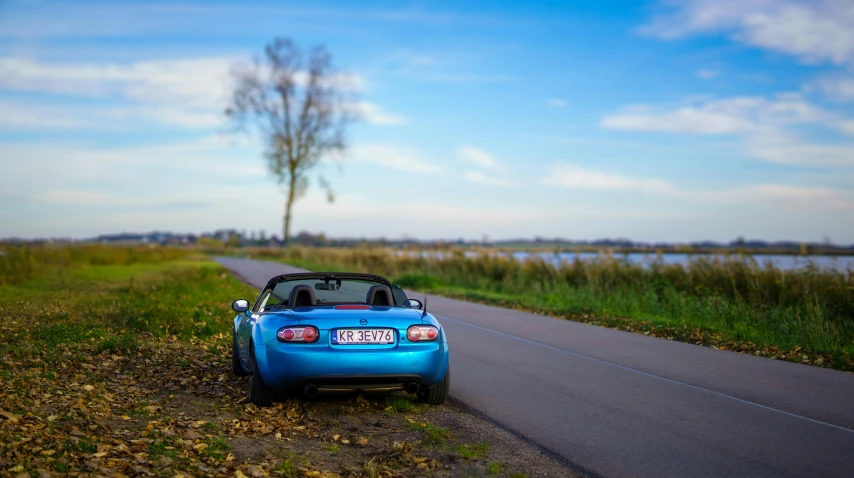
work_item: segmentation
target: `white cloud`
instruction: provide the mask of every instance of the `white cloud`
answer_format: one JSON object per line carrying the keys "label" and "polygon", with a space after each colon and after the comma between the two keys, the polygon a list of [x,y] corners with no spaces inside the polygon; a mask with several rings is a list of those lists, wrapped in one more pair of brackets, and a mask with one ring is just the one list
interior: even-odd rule
{"label": "white cloud", "polygon": [[542,184],[564,187],[570,189],[617,191],[636,191],[648,193],[673,193],[676,189],[671,183],[657,179],[636,178],[593,171],[571,163],[559,163],[550,167],[547,176],[541,179]]}
{"label": "white cloud", "polygon": [[218,112],[189,111],[176,108],[164,107],[142,107],[137,110],[130,109],[126,110],[118,109],[111,109],[106,111],[108,116],[122,116],[127,115],[131,116],[138,115],[142,117],[153,121],[180,126],[187,128],[212,128],[223,125],[225,121],[224,116]]}
{"label": "white cloud", "polygon": [[202,176],[221,178],[265,179],[266,175],[258,150],[240,145],[229,145],[220,138],[213,137],[194,141],[141,146],[97,147],[72,142],[44,144],[34,143],[0,143],[0,167],[4,173],[0,177],[0,188],[11,188],[17,191],[35,191],[34,183],[52,189],[72,190],[79,184],[98,184],[122,188],[135,186],[139,177],[159,177],[160,172],[169,172],[171,176],[186,179]]}
{"label": "white cloud", "polygon": [[[88,97],[103,97],[118,96],[143,103],[200,108],[218,107],[227,101],[233,79],[230,71],[239,57],[227,57],[213,56],[170,59],[155,59],[125,63],[49,63],[28,58],[10,57],[0,57],[0,87],[12,90],[46,92]],[[365,86],[365,80],[357,75],[340,73],[330,81],[346,90],[362,90]],[[306,74],[298,75],[297,81],[305,81]]]}
{"label": "white cloud", "polygon": [[830,202],[842,200],[846,197],[846,193],[829,188],[821,187],[803,187],[787,185],[762,184],[747,186],[739,190],[745,199],[756,198],[763,198],[771,200],[780,199],[799,201],[817,200]]}
{"label": "white cloud", "polygon": [[497,161],[488,153],[476,147],[469,145],[464,145],[458,149],[458,155],[462,158],[486,169],[494,170],[501,169]]}
{"label": "white cloud", "polygon": [[547,100],[546,105],[550,108],[564,108],[568,106],[568,100],[561,98],[551,98]]}
{"label": "white cloud", "polygon": [[396,170],[415,173],[436,174],[441,173],[441,169],[435,165],[428,162],[420,158],[418,153],[414,151],[384,144],[360,144],[352,147],[348,157],[355,161],[379,164],[384,167]]}
{"label": "white cloud", "polygon": [[755,129],[756,124],[745,118],[735,115],[730,112],[722,111],[711,108],[684,107],[671,111],[658,111],[649,107],[637,106],[626,108],[616,114],[604,117],[600,123],[604,128],[619,130],[681,133],[702,134],[728,134],[741,133]]}
{"label": "white cloud", "polygon": [[465,180],[472,183],[483,185],[502,187],[511,187],[516,185],[514,181],[506,177],[509,173],[508,169],[500,163],[491,155],[483,150],[471,145],[464,145],[459,148],[458,153],[459,157],[487,171],[487,173],[480,171],[468,171],[464,176]]}
{"label": "white cloud", "polygon": [[674,39],[699,34],[726,32],[736,41],[760,48],[789,54],[808,62],[829,62],[837,64],[854,64],[854,4],[847,0],[686,0],[681,2],[663,2],[668,12],[657,16],[639,29],[642,34],[663,39]]}
{"label": "white cloud", "polygon": [[718,100],[701,101],[700,104],[669,109],[644,105],[627,107],[615,114],[602,118],[601,126],[608,129],[635,131],[714,135],[735,135],[743,138],[746,152],[753,157],[775,163],[815,165],[833,167],[843,167],[854,166],[854,144],[812,144],[803,142],[788,130],[789,126],[814,124],[847,134],[854,134],[854,121],[843,119],[808,102],[798,93],[782,93],[771,99],[760,97],[740,97]]}
{"label": "white cloud", "polygon": [[488,175],[475,171],[468,171],[464,176],[465,180],[477,184],[502,187],[511,187],[515,185],[512,181],[502,178]]}
{"label": "white cloud", "polygon": [[384,112],[379,106],[373,103],[365,101],[360,101],[352,107],[354,112],[359,115],[363,119],[369,123],[380,125],[387,125],[394,126],[407,124],[409,121],[405,116]]}
{"label": "white cloud", "polygon": [[[0,126],[68,128],[89,126],[114,128],[109,119],[136,120],[140,119],[191,128],[211,128],[224,124],[223,108],[226,104],[233,79],[230,73],[235,57],[209,57],[139,61],[130,63],[50,63],[26,58],[0,57],[0,88],[9,90],[60,94],[75,97],[118,99],[123,105],[100,106],[76,104],[72,106],[55,105],[51,108],[41,105],[29,105],[19,102],[10,111],[4,108],[0,114]],[[376,104],[364,101],[352,106],[371,124],[396,125],[408,123],[406,117],[385,112]],[[341,73],[331,80],[344,90],[362,90],[366,83],[361,76]]]}
{"label": "white cloud", "polygon": [[28,105],[20,102],[0,101],[0,128],[14,130],[25,129],[61,129],[78,128],[87,124],[78,117],[74,116],[63,110],[54,107],[37,104]]}
{"label": "white cloud", "polygon": [[578,165],[564,162],[553,164],[540,182],[543,184],[575,190],[640,193],[682,200],[689,200],[712,204],[737,204],[749,205],[759,202],[775,205],[782,203],[792,207],[813,208],[817,210],[854,208],[854,193],[824,187],[802,186],[779,184],[752,184],[724,189],[715,190],[678,187],[670,181],[657,178],[649,178],[618,175],[587,169]]}
{"label": "white cloud", "polygon": [[845,120],[837,123],[836,128],[843,133],[847,135],[854,135],[854,120]]}
{"label": "white cloud", "polygon": [[854,144],[816,144],[804,143],[785,135],[769,134],[750,138],[747,143],[748,152],[753,156],[769,162],[784,164],[796,164],[835,167],[854,167]]}
{"label": "white cloud", "polygon": [[841,101],[850,101],[854,100],[854,77],[834,76],[830,76],[819,80],[809,86],[810,89],[814,88],[818,88],[831,98]]}
{"label": "white cloud", "polygon": [[46,192],[38,197],[41,199],[50,202],[64,204],[85,204],[85,205],[105,203],[115,201],[115,196],[101,192],[88,190],[59,189],[55,189]]}
{"label": "white cloud", "polygon": [[613,115],[607,116],[600,123],[604,128],[621,130],[705,134],[740,134],[763,131],[782,125],[822,122],[829,121],[833,116],[809,103],[796,93],[784,93],[771,100],[761,97],[736,97],[719,100],[711,100],[701,104],[681,107],[670,110],[644,105],[630,106]]}
{"label": "white cloud", "polygon": [[120,131],[140,128],[140,121],[180,126],[186,128],[212,128],[222,125],[225,120],[223,115],[210,112],[182,109],[163,106],[142,106],[96,107],[85,105],[56,105],[39,102],[0,101],[0,128],[10,130],[42,130],[83,129],[103,131]]}
{"label": "white cloud", "polygon": [[[135,123],[142,120],[190,128],[211,128],[223,124],[222,107],[226,98],[232,59],[217,57],[143,61],[125,64],[51,63],[30,59],[5,57],[0,59],[0,89],[62,94],[74,97],[119,99],[123,104],[104,106],[93,104],[55,104],[49,107],[42,104],[29,104],[19,101],[14,109],[0,112],[0,124],[52,128],[64,127],[120,129],[124,127],[139,127]],[[29,114],[21,114],[21,110],[30,110]]]}
{"label": "white cloud", "polygon": [[0,59],[0,87],[13,90],[58,93],[76,96],[105,97],[118,95],[135,101],[165,105],[176,104],[188,107],[206,108],[223,103],[226,98],[229,73],[233,58],[215,57],[141,61],[127,64],[48,63],[24,58],[7,57]]}
{"label": "white cloud", "polygon": [[701,79],[708,80],[713,79],[719,76],[719,72],[715,70],[711,69],[700,69],[696,71],[696,76]]}

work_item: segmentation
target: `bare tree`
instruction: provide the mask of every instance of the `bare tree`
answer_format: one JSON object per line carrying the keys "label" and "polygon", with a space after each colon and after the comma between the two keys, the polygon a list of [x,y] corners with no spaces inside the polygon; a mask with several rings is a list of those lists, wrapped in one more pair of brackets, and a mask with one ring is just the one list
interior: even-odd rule
{"label": "bare tree", "polygon": [[[225,112],[234,125],[245,132],[251,129],[258,133],[265,143],[265,156],[268,168],[286,195],[283,232],[285,242],[289,239],[293,204],[307,192],[311,170],[325,157],[345,150],[344,134],[347,124],[356,117],[351,106],[356,103],[346,97],[346,76],[333,68],[331,55],[324,47],[318,46],[304,52],[288,38],[277,38],[265,46],[263,58],[255,60],[251,66],[236,66],[233,72],[236,82],[230,104]],[[329,183],[320,175],[317,183],[326,191],[328,200],[332,202],[334,198]]]}

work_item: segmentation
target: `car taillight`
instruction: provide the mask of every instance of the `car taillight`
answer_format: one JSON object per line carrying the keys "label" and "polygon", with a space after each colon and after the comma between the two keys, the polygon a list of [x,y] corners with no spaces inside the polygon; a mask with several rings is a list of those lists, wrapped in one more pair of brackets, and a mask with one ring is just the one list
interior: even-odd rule
{"label": "car taillight", "polygon": [[407,338],[411,341],[430,341],[435,340],[438,336],[438,328],[431,326],[412,325],[407,330]]}
{"label": "car taillight", "polygon": [[414,326],[413,326],[408,329],[407,333],[407,337],[408,337],[410,341],[418,341],[421,335],[421,332],[418,327]]}
{"label": "car taillight", "polygon": [[302,342],[311,343],[317,341],[319,334],[318,329],[312,326],[305,327],[288,327],[280,329],[277,333],[277,339],[282,342]]}

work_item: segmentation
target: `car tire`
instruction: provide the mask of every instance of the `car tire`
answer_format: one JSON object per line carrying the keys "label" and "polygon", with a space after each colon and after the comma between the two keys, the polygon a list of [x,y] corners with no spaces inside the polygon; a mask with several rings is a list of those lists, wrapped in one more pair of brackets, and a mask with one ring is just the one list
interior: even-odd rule
{"label": "car tire", "polygon": [[272,405],[274,392],[264,383],[259,371],[256,359],[254,344],[250,343],[250,369],[248,385],[248,401],[259,407],[268,407]]}
{"label": "car tire", "polygon": [[248,375],[248,372],[244,368],[240,360],[236,337],[235,337],[233,341],[232,354],[232,374],[239,377],[243,377]]}
{"label": "car tire", "polygon": [[440,405],[444,403],[449,395],[450,383],[450,370],[448,366],[444,379],[439,384],[429,387],[423,387],[423,390],[418,392],[418,397],[419,401],[432,405]]}

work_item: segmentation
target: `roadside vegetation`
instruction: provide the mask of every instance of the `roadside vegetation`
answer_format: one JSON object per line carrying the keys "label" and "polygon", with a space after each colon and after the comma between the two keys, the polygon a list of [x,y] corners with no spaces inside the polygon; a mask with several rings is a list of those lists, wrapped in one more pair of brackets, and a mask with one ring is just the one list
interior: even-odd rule
{"label": "roadside vegetation", "polygon": [[639,333],[785,360],[854,371],[854,271],[839,272],[814,268],[786,271],[769,266],[761,267],[750,261],[721,259],[693,261],[686,266],[656,262],[648,267],[629,264],[606,255],[595,261],[577,261],[556,266],[536,257],[523,261],[488,253],[467,257],[460,250],[442,255],[418,255],[386,249],[289,247],[282,249],[250,249],[239,252],[253,257],[275,260],[312,270],[362,271],[386,276],[407,288],[468,300],[523,310]]}
{"label": "roadside vegetation", "polygon": [[245,380],[230,375],[232,299],[255,296],[256,290],[234,279],[226,270],[189,250],[154,247],[0,247],[0,476],[47,476],[54,474],[181,476],[411,476],[456,474],[464,470],[510,476],[522,470],[547,470],[550,476],[571,476],[558,465],[543,459],[511,437],[501,441],[494,438],[504,433],[450,406],[426,407],[405,394],[339,397],[313,400],[287,399],[263,410],[245,402]]}

